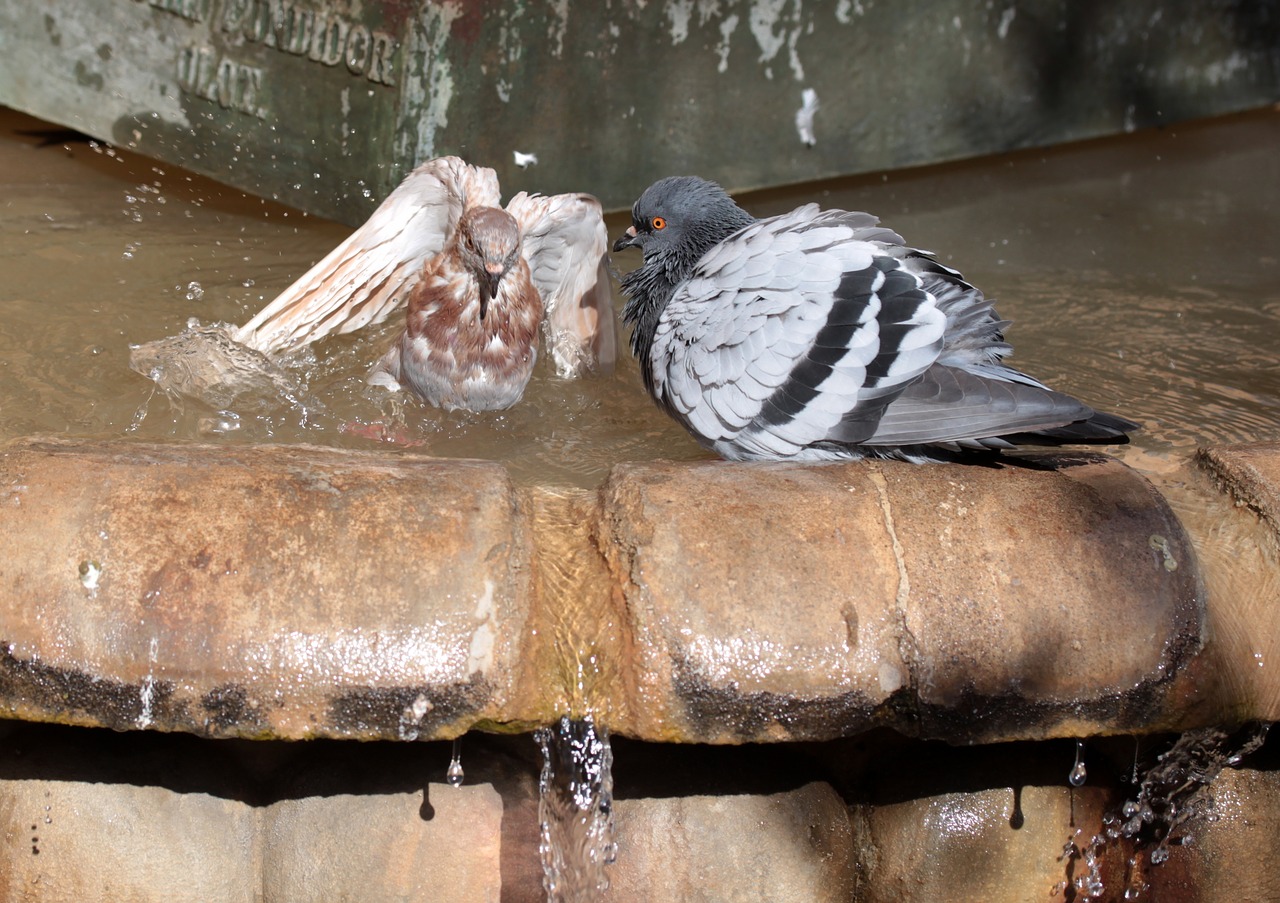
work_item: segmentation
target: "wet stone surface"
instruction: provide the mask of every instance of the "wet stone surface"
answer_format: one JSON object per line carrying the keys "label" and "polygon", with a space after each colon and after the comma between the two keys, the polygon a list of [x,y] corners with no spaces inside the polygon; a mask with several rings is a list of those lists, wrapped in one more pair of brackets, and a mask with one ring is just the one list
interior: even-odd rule
{"label": "wet stone surface", "polygon": [[618,728],[636,736],[722,742],[831,738],[882,724],[915,735],[974,741],[1115,732],[1149,726],[1168,716],[1169,680],[1202,645],[1203,593],[1190,541],[1161,497],[1137,474],[1104,455],[1041,458],[1041,466],[982,467],[871,462],[834,466],[620,465],[604,490],[605,554],[623,591],[634,661],[635,722]]}
{"label": "wet stone surface", "polygon": [[1197,455],[1197,462],[1216,478],[1239,504],[1253,510],[1280,535],[1280,442],[1257,442],[1203,449]]}
{"label": "wet stone surface", "polygon": [[184,730],[212,736],[396,738],[457,734],[479,720],[510,718],[530,595],[529,546],[504,469],[493,464],[402,457],[389,464],[377,455],[293,447],[230,450],[211,447],[50,444],[11,445],[0,456],[0,526],[10,548],[0,568],[4,613],[0,650],[0,706],[9,717],[136,729]]}
{"label": "wet stone surface", "polygon": [[471,728],[521,732],[569,711],[591,710],[615,733],[643,739],[722,743],[830,739],[885,724],[910,735],[968,742],[1154,730],[1177,720],[1183,674],[1202,644],[1203,590],[1191,546],[1164,500],[1135,472],[1105,455],[1063,455],[994,467],[867,462],[832,465],[618,464],[599,493],[516,490],[499,464],[281,446],[244,448],[29,441],[0,451],[0,523],[13,551],[0,565],[4,634],[0,639],[0,705],[9,717],[131,729],[184,730],[215,737],[413,739],[450,737]]}

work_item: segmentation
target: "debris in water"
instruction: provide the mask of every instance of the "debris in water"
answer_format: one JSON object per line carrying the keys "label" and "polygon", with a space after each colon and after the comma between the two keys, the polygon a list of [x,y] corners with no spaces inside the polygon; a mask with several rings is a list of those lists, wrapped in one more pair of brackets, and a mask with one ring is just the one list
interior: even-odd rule
{"label": "debris in water", "polygon": [[555,728],[542,728],[534,734],[543,755],[543,766],[539,786],[540,851],[544,870],[544,883],[549,903],[565,903],[595,898],[610,886],[606,869],[616,858],[612,804],[612,754],[606,730],[597,731],[591,717],[576,721],[565,715]]}
{"label": "debris in water", "polygon": [[530,153],[524,153],[517,150],[513,152],[514,161],[516,165],[525,170],[530,166],[537,165],[538,161],[536,154]]}

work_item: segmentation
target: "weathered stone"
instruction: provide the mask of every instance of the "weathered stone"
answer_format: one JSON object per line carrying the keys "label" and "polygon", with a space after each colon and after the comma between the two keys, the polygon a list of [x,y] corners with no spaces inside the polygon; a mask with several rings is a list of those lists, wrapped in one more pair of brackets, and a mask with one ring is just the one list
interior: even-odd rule
{"label": "weathered stone", "polygon": [[0,899],[8,903],[77,903],[105,900],[144,903],[255,903],[258,821],[254,808],[243,801],[249,783],[225,759],[206,747],[195,751],[191,737],[165,755],[154,743],[122,749],[119,735],[0,721],[0,837],[6,841],[0,867]]}
{"label": "weathered stone", "polygon": [[[277,801],[263,813],[260,867],[264,899],[291,903],[325,903],[336,900],[444,900],[498,903],[502,892],[501,862],[503,802],[492,784],[474,784],[456,788],[434,782],[424,789],[432,811],[430,819],[423,817],[424,792],[391,794],[348,794]],[[529,847],[525,855],[536,857],[536,847]]]}
{"label": "weathered stone", "polygon": [[1246,444],[1201,449],[1196,456],[1197,462],[1217,478],[1239,505],[1246,506],[1255,512],[1280,535],[1280,442],[1257,442]]}
{"label": "weathered stone", "polygon": [[1184,903],[1210,903],[1214,901],[1280,901],[1280,870],[1275,866],[1280,853],[1280,772],[1229,767],[1209,787],[1213,818],[1199,820],[1189,832],[1193,842],[1171,846],[1169,858],[1164,866],[1147,869],[1146,876],[1151,886],[1149,900],[1178,900]]}
{"label": "weathered stone", "polygon": [[1217,721],[1280,720],[1280,589],[1280,442],[1218,447],[1202,450],[1195,456],[1200,472],[1209,476],[1214,485],[1192,501],[1193,515],[1205,523],[1196,537],[1211,598],[1205,693],[1198,719],[1205,724]]}
{"label": "weathered stone", "polygon": [[1098,734],[1147,727],[1175,716],[1161,704],[1168,680],[1200,648],[1203,599],[1192,548],[1167,505],[1142,478],[1110,457],[1054,456],[1055,469],[863,462],[847,465],[619,465],[604,490],[602,547],[623,594],[625,642],[633,657],[631,721],[613,726],[637,737],[717,742],[834,738],[883,722],[913,734],[970,740]]}
{"label": "weathered stone", "polygon": [[1027,786],[931,796],[857,810],[855,823],[860,832],[860,862],[865,876],[859,903],[901,903],[945,900],[997,903],[1055,899],[1055,887],[1081,874],[1084,866],[1063,858],[1064,845],[1073,838],[1083,847],[1100,824],[1109,795],[1102,789]]}
{"label": "weathered stone", "polygon": [[614,805],[619,856],[610,873],[610,887],[605,900],[657,900],[794,903],[820,903],[852,900],[856,883],[852,832],[845,804],[829,785],[818,782],[791,791],[767,795],[719,796],[690,796],[621,800]]}
{"label": "weathered stone", "polygon": [[7,546],[0,568],[0,713],[10,717],[125,728],[181,729],[214,736],[401,738],[451,736],[480,721],[512,718],[531,591],[529,540],[504,468],[494,464],[292,447],[241,448],[35,442],[12,445],[0,453],[0,529]]}

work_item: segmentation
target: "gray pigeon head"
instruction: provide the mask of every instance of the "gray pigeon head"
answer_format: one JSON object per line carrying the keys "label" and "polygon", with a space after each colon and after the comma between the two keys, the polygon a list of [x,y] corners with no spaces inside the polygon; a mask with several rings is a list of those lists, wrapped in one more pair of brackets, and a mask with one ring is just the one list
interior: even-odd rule
{"label": "gray pigeon head", "polygon": [[633,225],[612,245],[615,252],[634,247],[643,250],[643,265],[621,277],[622,289],[629,299],[623,311],[624,322],[636,325],[631,342],[636,355],[645,355],[651,344],[659,316],[677,286],[691,275],[699,259],[716,244],[753,222],[754,218],[741,209],[718,184],[695,176],[666,177],[647,188],[633,206]]}
{"label": "gray pigeon head", "polygon": [[634,246],[642,249],[646,265],[656,263],[669,273],[691,266],[709,248],[752,221],[751,216],[743,211],[718,184],[695,176],[676,176],[659,180],[646,189],[632,207],[632,227],[612,246],[615,252]]}

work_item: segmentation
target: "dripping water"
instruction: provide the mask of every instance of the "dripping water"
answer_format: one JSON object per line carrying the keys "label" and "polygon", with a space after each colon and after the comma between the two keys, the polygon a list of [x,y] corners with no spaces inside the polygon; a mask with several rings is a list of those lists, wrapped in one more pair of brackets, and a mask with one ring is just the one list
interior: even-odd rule
{"label": "dripping water", "polygon": [[1075,762],[1068,776],[1068,781],[1072,787],[1080,787],[1084,785],[1087,779],[1087,769],[1084,760],[1084,740],[1077,740]]}
{"label": "dripping water", "polygon": [[[1136,793],[1102,818],[1102,831],[1082,845],[1073,838],[1064,846],[1062,859],[1068,862],[1081,861],[1086,871],[1071,882],[1074,891],[1085,899],[1097,899],[1106,893],[1102,869],[1105,850],[1114,845],[1124,845],[1134,854],[1127,857],[1122,892],[1123,900],[1142,900],[1149,888],[1144,879],[1138,854],[1145,852],[1149,866],[1159,866],[1168,861],[1172,847],[1193,842],[1192,828],[1201,820],[1212,817],[1211,785],[1225,767],[1233,767],[1264,744],[1269,724],[1253,724],[1234,732],[1215,727],[1186,731],[1144,771],[1134,770]],[[1077,741],[1077,768],[1081,765],[1082,741]]]}
{"label": "dripping water", "polygon": [[462,785],[465,776],[461,761],[461,737],[456,737],[453,741],[451,760],[446,772],[446,781],[450,786],[457,787]]}
{"label": "dripping water", "polygon": [[612,755],[607,730],[596,728],[590,716],[577,721],[564,716],[555,727],[540,729],[535,735],[544,760],[539,786],[540,851],[549,903],[572,903],[594,899],[610,885],[606,869],[616,857],[612,803]]}

